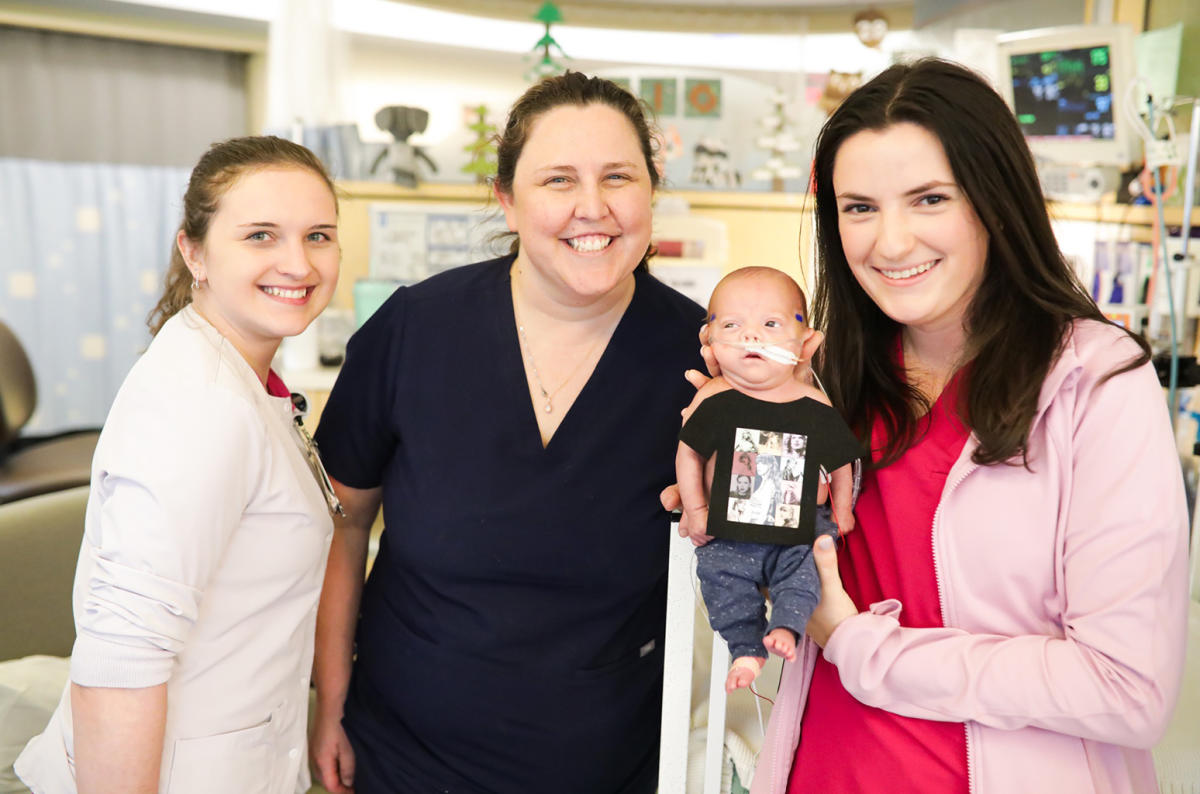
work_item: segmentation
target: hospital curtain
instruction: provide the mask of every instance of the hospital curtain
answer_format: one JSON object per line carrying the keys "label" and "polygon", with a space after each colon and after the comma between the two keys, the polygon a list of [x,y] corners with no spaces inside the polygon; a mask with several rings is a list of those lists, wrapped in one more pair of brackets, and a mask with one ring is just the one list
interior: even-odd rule
{"label": "hospital curtain", "polygon": [[0,26],[0,241],[0,317],[18,334],[32,361],[39,387],[38,409],[27,431],[45,432],[101,424],[123,378],[150,339],[144,321],[159,295],[171,245],[178,223],[189,168],[211,142],[245,133],[245,55]]}

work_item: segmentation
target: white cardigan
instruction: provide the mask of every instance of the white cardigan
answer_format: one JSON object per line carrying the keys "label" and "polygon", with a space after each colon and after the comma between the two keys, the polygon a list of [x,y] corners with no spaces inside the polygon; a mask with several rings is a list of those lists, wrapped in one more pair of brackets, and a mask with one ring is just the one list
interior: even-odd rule
{"label": "white cardigan", "polygon": [[[167,322],[124,382],[114,402],[95,453],[83,541],[76,574],[73,601],[77,635],[71,662],[71,681],[84,686],[138,688],[167,683],[167,719],[159,791],[175,794],[227,792],[282,794],[307,791],[306,721],[316,610],[333,526],[323,496],[303,455],[288,398],[270,397],[245,359],[190,306]],[[75,791],[70,700],[66,691],[46,730],[29,743],[14,768],[36,794],[68,794]]]}

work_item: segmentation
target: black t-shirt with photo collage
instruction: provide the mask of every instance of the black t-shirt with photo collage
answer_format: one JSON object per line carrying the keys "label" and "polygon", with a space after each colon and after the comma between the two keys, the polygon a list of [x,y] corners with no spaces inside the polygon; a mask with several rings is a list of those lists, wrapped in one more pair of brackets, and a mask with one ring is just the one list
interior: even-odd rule
{"label": "black t-shirt with photo collage", "polygon": [[862,447],[835,409],[809,397],[782,404],[763,401],[731,389],[703,400],[680,432],[680,440],[708,460],[715,452],[717,456],[710,496],[707,533],[716,537],[737,541],[790,545],[813,543],[819,468],[831,472],[862,456]]}

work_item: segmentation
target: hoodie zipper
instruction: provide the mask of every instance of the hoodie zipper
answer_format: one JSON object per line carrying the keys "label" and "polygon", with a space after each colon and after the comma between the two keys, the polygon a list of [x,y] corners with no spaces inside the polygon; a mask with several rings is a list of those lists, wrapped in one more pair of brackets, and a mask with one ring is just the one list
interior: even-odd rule
{"label": "hoodie zipper", "polygon": [[[937,549],[937,530],[943,505],[949,496],[978,465],[972,462],[959,475],[944,492],[943,496],[936,507],[931,528],[931,544],[934,564],[935,580],[943,626],[947,626],[947,615],[946,600],[942,581],[940,562]],[[1062,389],[1064,382],[1080,367],[1074,366],[1055,385],[1054,394],[1048,399],[1041,395],[1030,429],[1031,437],[1035,428],[1041,422],[1048,407]],[[976,790],[975,760],[972,751],[972,737],[969,721],[963,721],[968,772],[968,793],[973,794]],[[1062,352],[1043,382],[1043,391],[1052,375],[1056,374],[1061,363]],[[969,447],[975,438],[973,433],[967,443]]]}
{"label": "hoodie zipper", "polygon": [[[937,533],[942,506],[949,496],[978,465],[972,462],[958,476],[944,492],[935,510],[931,530],[931,543],[935,577],[939,606],[943,627],[948,627],[946,599],[942,580],[940,560],[938,552]],[[969,722],[964,721],[965,746],[968,775],[968,793],[975,793],[975,781],[974,758],[972,751],[971,733],[969,729]]]}

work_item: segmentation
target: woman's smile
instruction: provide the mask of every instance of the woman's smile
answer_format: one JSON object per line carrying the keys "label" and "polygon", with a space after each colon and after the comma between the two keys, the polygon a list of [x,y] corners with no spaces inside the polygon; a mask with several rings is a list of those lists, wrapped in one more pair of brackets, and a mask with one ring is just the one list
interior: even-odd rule
{"label": "woman's smile", "polygon": [[270,297],[279,301],[293,305],[304,305],[313,292],[314,286],[302,287],[295,287],[291,288],[274,286],[259,286],[260,291]]}
{"label": "woman's smile", "polygon": [[876,268],[877,272],[886,278],[894,282],[901,282],[908,281],[931,270],[941,262],[941,259],[936,259],[921,264],[906,268]]}
{"label": "woman's smile", "polygon": [[615,238],[613,236],[600,234],[587,234],[568,238],[564,241],[577,253],[596,253],[607,249]]}

